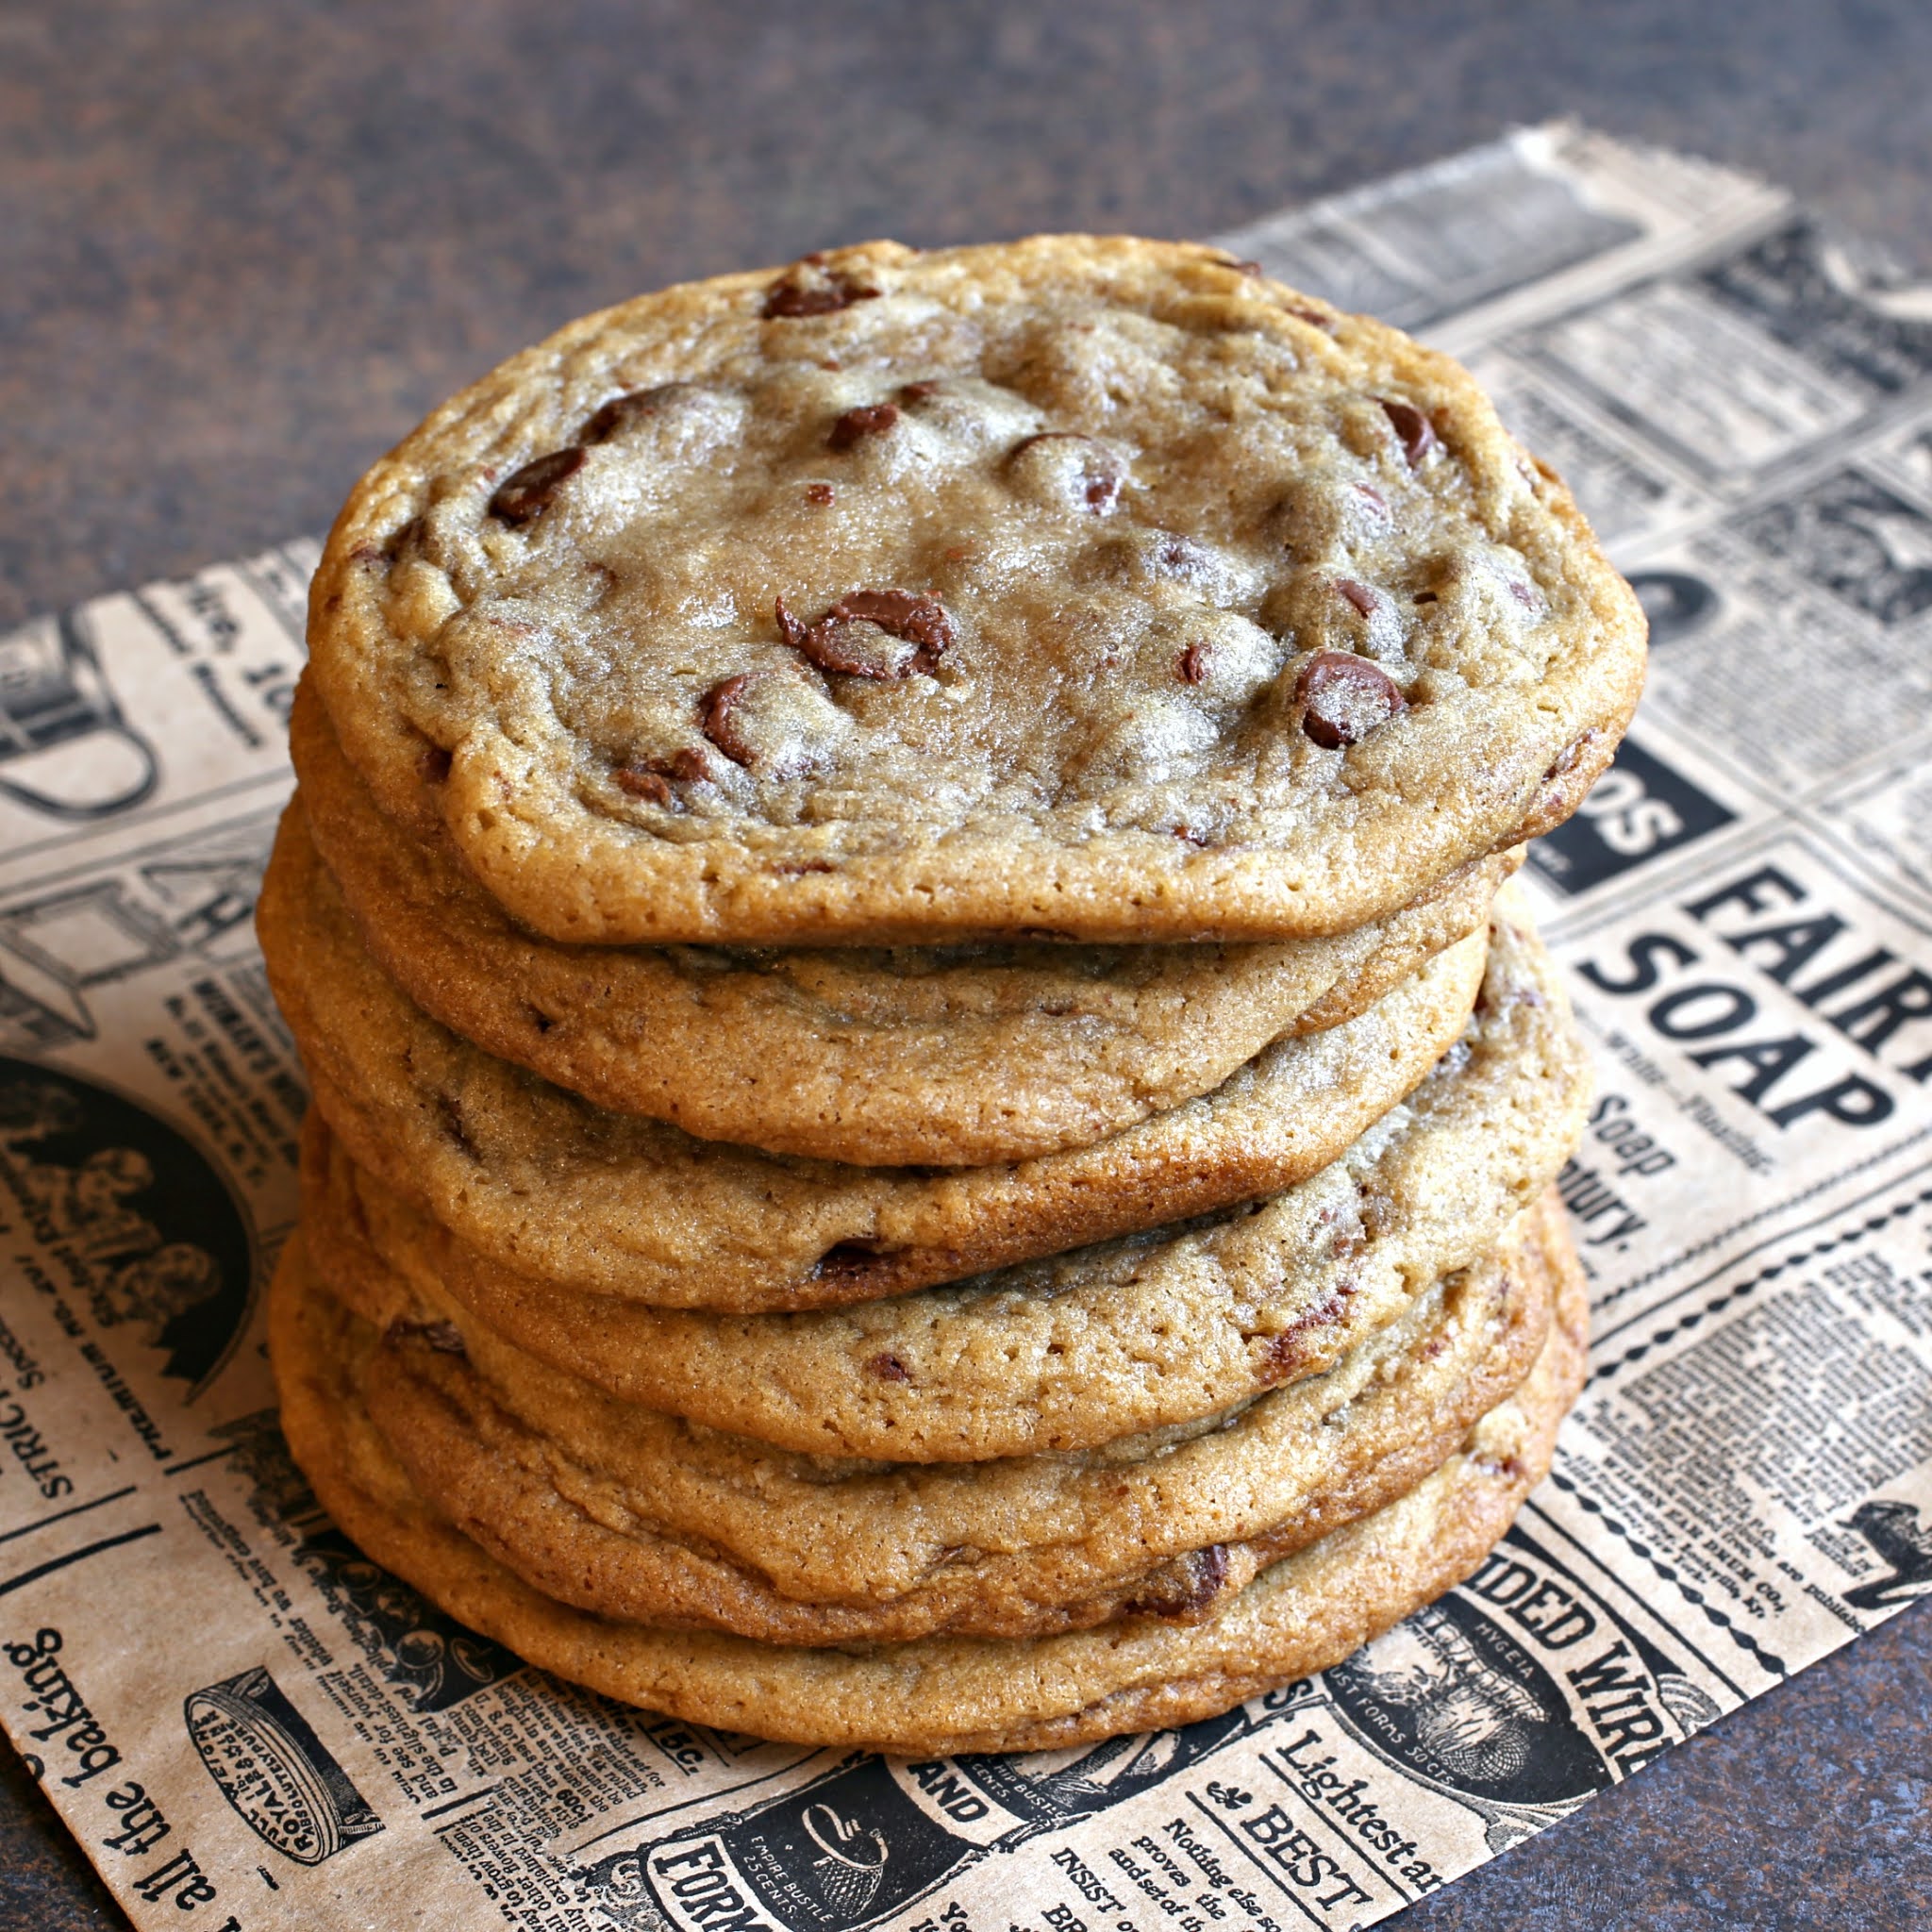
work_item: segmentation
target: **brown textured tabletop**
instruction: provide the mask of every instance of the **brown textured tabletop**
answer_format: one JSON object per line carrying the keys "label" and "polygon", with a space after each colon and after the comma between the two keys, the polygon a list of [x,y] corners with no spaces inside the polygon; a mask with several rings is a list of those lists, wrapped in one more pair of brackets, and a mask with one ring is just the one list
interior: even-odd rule
{"label": "brown textured tabletop", "polygon": [[[1721,8],[1671,0],[1120,0],[999,5],[977,0],[7,0],[0,25],[0,625],[109,588],[175,574],[325,525],[358,472],[446,391],[570,316],[646,287],[878,233],[923,244],[1068,226],[1203,234],[1558,113],[1763,172],[1911,259],[1932,259],[1932,8],[1924,0],[1752,1]],[[1512,1928],[1923,1927],[1932,1923],[1932,1606],[1921,1605],[1393,1924],[1407,1932]],[[0,1932],[125,1924],[13,1757],[0,1748]]]}

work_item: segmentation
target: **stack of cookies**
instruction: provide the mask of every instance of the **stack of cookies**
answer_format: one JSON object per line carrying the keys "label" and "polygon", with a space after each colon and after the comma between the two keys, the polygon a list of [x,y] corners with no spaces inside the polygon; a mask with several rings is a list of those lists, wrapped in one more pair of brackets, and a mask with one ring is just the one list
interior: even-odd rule
{"label": "stack of cookies", "polygon": [[1190,1720],[1332,1662],[1474,1568],[1542,1471],[1582,1364],[1580,1280],[1549,1183],[1579,1134],[1588,1078],[1559,985],[1507,878],[1526,840],[1567,815],[1611,756],[1641,684],[1642,620],[1557,480],[1520,451],[1457,365],[1201,247],[1066,236],[928,255],[880,243],[649,296],[575,325],[451,401],[363,479],[324,556],[291,739],[299,779],[260,903],[263,948],[313,1081],[302,1215],[275,1286],[273,1342],[291,1445],[325,1502],[374,1558],[526,1658],[635,1704],[770,1737],[923,1752],[1058,1745]]}

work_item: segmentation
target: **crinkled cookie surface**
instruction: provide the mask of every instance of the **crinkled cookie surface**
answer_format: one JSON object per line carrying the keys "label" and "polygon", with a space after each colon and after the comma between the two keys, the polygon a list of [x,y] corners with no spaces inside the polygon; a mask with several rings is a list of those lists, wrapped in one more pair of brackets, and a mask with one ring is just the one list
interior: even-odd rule
{"label": "crinkled cookie surface", "polygon": [[462,860],[517,919],[567,941],[927,940],[962,934],[1259,939],[1343,930],[1391,911],[1453,868],[1559,819],[1608,758],[1641,683],[1642,618],[1558,483],[1522,454],[1463,371],[1376,323],[1337,314],[1195,246],[1074,236],[922,255],[889,243],[650,295],[571,325],[443,407],[362,481],[330,539],[310,609],[314,674],[344,748],[386,813],[446,830]]}

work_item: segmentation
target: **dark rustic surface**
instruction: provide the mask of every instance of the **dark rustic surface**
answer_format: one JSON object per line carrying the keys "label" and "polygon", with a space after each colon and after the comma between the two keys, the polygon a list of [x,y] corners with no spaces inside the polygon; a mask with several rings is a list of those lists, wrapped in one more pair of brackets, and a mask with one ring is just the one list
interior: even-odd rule
{"label": "dark rustic surface", "polygon": [[[1924,188],[1932,174],[1932,8],[1922,0],[1694,6],[1680,1],[1122,0],[999,6],[965,0],[5,0],[0,27],[0,622],[323,527],[358,472],[442,394],[573,314],[665,280],[787,258],[816,245],[888,233],[917,244],[1074,226],[1202,234],[1558,113],[1762,171],[1920,262],[1932,257]],[[1922,1926],[1932,1922],[1932,1607],[1921,1606],[1397,1922],[1402,1931]],[[0,1750],[0,1932],[125,1924],[15,1760]]]}

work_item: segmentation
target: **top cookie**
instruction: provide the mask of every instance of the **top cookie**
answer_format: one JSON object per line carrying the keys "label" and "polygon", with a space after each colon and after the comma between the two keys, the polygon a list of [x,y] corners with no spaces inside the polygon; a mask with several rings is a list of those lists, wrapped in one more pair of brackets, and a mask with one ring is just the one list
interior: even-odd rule
{"label": "top cookie", "polygon": [[923,254],[884,242],[649,295],[570,325],[441,408],[358,484],[332,535],[312,591],[310,639],[316,679],[347,754],[389,814],[447,831],[462,859],[514,917],[561,941],[896,941],[1019,933],[1100,940],[1286,938],[1348,929],[1391,911],[1459,864],[1557,823],[1607,760],[1641,685],[1643,620],[1559,483],[1521,453],[1464,371],[1377,323],[1338,314],[1197,246],[1076,236]]}

